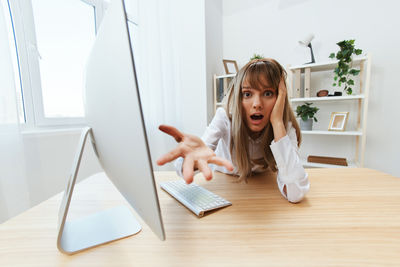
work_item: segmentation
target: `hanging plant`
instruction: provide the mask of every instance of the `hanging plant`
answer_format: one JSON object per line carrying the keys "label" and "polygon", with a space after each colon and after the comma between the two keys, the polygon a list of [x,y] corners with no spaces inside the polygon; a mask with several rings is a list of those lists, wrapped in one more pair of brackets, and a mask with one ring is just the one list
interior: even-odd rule
{"label": "hanging plant", "polygon": [[359,55],[362,53],[362,49],[356,49],[354,45],[355,40],[344,40],[337,43],[341,50],[336,53],[331,53],[329,57],[330,58],[339,60],[337,66],[334,71],[335,74],[333,86],[337,86],[340,88],[344,84],[344,90],[348,95],[352,95],[352,85],[354,85],[354,81],[350,75],[357,76],[361,71],[353,68],[352,67],[352,54]]}

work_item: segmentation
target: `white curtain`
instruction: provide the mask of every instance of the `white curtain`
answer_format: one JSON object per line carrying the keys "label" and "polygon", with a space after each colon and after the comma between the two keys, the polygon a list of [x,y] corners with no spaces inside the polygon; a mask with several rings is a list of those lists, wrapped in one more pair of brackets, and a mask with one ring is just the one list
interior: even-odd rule
{"label": "white curtain", "polygon": [[171,163],[163,167],[158,167],[155,163],[156,159],[170,149],[175,147],[176,143],[173,138],[162,133],[158,129],[159,124],[169,124],[179,128],[181,127],[181,102],[179,78],[179,61],[177,48],[175,35],[177,34],[174,30],[176,27],[173,14],[173,8],[172,1],[154,0],[139,0],[138,27],[130,27],[135,54],[142,104],[151,151],[153,164],[156,170],[172,170]]}
{"label": "white curtain", "polygon": [[0,4],[0,97],[0,223],[28,208],[30,203],[25,164],[25,159],[23,143],[18,117],[16,93],[12,63],[6,25],[6,19],[10,18],[5,16],[5,6],[3,6],[6,1]]}

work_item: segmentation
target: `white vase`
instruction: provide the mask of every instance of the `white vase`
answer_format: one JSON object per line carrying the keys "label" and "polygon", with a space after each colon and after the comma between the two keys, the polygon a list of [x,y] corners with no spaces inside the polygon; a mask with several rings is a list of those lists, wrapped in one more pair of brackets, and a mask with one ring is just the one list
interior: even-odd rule
{"label": "white vase", "polygon": [[300,128],[301,130],[310,131],[312,130],[313,120],[314,119],[309,119],[306,121],[305,121],[301,119],[300,120]]}

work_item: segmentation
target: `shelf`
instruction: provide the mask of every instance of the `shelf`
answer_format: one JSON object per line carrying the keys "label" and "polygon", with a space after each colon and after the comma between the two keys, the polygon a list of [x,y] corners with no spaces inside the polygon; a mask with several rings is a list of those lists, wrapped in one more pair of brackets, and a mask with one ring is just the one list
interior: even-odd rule
{"label": "shelf", "polygon": [[305,135],[335,135],[352,136],[361,136],[362,134],[362,132],[360,131],[323,131],[319,130],[307,131],[303,131],[302,129],[301,133]]}
{"label": "shelf", "polygon": [[291,98],[290,101],[293,102],[305,102],[314,101],[312,102],[321,101],[336,101],[349,100],[364,99],[365,97],[363,94],[361,95],[357,95],[343,96],[339,96],[321,97],[317,97],[299,98]]}
{"label": "shelf", "polygon": [[216,79],[223,78],[235,77],[237,75],[235,74],[225,74],[227,75],[223,75],[215,76]]}
{"label": "shelf", "polygon": [[329,164],[324,164],[311,162],[307,162],[307,161],[303,159],[301,160],[303,167],[308,168],[306,167],[317,168],[354,168],[358,166],[353,162],[348,162],[348,166],[337,165]]}
{"label": "shelf", "polygon": [[[300,65],[289,67],[290,70],[293,70],[300,69],[303,73],[305,68],[310,68],[312,72],[313,71],[323,71],[332,70],[337,66],[338,60],[333,60],[329,62],[317,63]],[[355,65],[359,64],[363,61],[367,60],[367,57],[360,57],[358,58],[354,58],[353,61],[353,65]]]}

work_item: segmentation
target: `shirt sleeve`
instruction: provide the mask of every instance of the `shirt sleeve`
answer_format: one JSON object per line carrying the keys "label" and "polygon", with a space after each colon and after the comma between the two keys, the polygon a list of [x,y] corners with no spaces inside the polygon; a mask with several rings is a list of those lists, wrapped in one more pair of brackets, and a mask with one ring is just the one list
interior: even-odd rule
{"label": "shirt sleeve", "polygon": [[182,171],[183,162],[184,158],[183,157],[179,157],[179,158],[175,160],[174,165],[176,172],[178,176],[183,177],[183,169]]}
{"label": "shirt sleeve", "polygon": [[[287,135],[276,142],[272,141],[270,147],[275,159],[278,168],[277,181],[280,192],[289,202],[296,203],[301,201],[309,190],[310,186],[308,175],[305,171],[301,163],[298,152],[297,139],[295,128],[289,127]],[[286,195],[283,190],[283,189],[286,184]]]}
{"label": "shirt sleeve", "polygon": [[[218,108],[214,117],[201,138],[206,145],[215,151],[216,148],[221,137],[225,134],[229,127],[227,114],[224,108]],[[183,173],[182,168],[184,159],[181,157],[174,161],[175,170],[180,177],[183,177]],[[194,172],[197,173],[198,171]]]}
{"label": "shirt sleeve", "polygon": [[224,108],[218,108],[214,117],[209,125],[206,129],[201,139],[202,139],[205,144],[213,150],[215,151],[216,148],[219,141],[222,136],[226,135],[226,133],[229,129],[228,118],[226,112]]}

